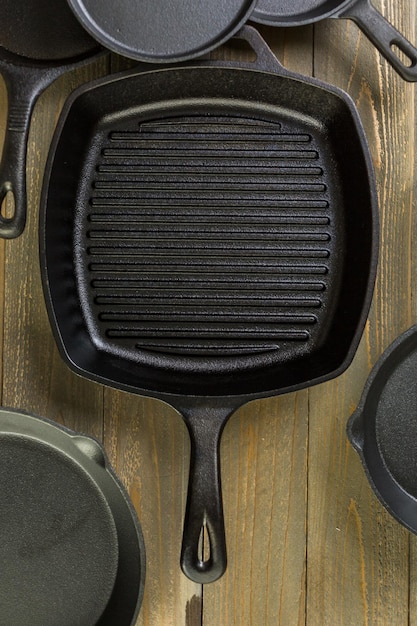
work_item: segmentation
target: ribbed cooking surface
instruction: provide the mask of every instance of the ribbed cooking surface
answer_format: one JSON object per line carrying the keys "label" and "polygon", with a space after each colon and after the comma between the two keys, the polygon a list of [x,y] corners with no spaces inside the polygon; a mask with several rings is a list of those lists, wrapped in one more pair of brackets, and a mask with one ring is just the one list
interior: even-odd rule
{"label": "ribbed cooking surface", "polygon": [[305,344],[318,330],[326,298],[332,240],[328,185],[318,149],[312,136],[273,122],[244,118],[197,116],[142,123],[136,130],[110,133],[97,166],[86,227],[88,279],[93,315],[106,341],[129,347],[159,352],[201,356],[245,354],[275,350],[292,343]]}

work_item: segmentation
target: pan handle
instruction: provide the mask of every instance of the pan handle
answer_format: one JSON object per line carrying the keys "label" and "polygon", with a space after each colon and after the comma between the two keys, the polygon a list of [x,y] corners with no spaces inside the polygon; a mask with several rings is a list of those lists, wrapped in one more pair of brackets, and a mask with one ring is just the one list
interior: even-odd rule
{"label": "pan handle", "polygon": [[[7,195],[11,192],[14,202],[14,211],[12,217],[6,217],[0,214],[0,237],[10,239],[18,237],[23,231],[26,223],[26,151],[28,131],[27,132],[28,123],[21,121],[27,126],[23,128],[14,127],[13,122],[8,121],[5,139],[3,148],[2,161],[0,167],[0,179],[1,183],[0,192],[0,205],[3,205]],[[25,116],[26,119],[30,119],[30,110],[19,109],[15,114],[14,106],[11,106],[8,117],[12,119]]]}
{"label": "pan handle", "polygon": [[[221,61],[212,59],[209,60],[209,64],[222,66],[229,65],[233,68],[243,67],[246,68],[252,68],[292,78],[300,78],[300,76],[284,67],[277,58],[266,42],[256,28],[246,24],[233,36],[233,39],[241,39],[247,42],[252,49],[256,56],[256,59],[252,61],[235,61],[229,62],[222,60]],[[206,66],[207,64],[207,59],[201,58]]]}
{"label": "pan handle", "polygon": [[[338,17],[350,18],[355,21],[359,27],[404,80],[411,82],[417,82],[417,50],[394,26],[390,24],[376,8],[371,4],[370,0],[358,0]],[[403,62],[395,50],[394,45],[410,60],[408,64]]]}
{"label": "pan handle", "polygon": [[14,200],[14,211],[13,216],[7,218],[0,213],[0,237],[8,239],[16,238],[23,232],[26,221],[26,157],[30,123],[33,109],[36,101],[40,94],[56,76],[56,72],[5,63],[0,65],[0,71],[6,83],[8,98],[8,113],[6,131],[0,167],[0,208],[8,193],[12,193]]}
{"label": "pan handle", "polygon": [[[220,441],[223,430],[229,416],[233,413],[235,408],[211,407],[195,407],[180,410],[189,432],[191,443],[191,453],[187,502],[185,515],[181,556],[181,567],[184,574],[193,581],[201,584],[214,582],[224,574],[227,566],[227,560],[220,469]],[[207,539],[208,545],[204,546],[205,558],[200,555],[202,537]]]}
{"label": "pan handle", "polygon": [[235,36],[237,39],[242,39],[248,43],[256,55],[256,60],[250,65],[253,65],[257,68],[264,71],[271,71],[275,73],[292,75],[292,73],[281,64],[257,29],[252,26],[244,25]]}

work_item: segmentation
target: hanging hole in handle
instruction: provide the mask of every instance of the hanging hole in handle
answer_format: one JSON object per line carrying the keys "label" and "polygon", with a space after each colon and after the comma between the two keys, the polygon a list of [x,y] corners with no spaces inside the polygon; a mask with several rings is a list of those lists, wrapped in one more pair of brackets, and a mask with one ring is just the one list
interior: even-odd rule
{"label": "hanging hole in handle", "polygon": [[205,521],[201,529],[198,546],[198,556],[199,560],[203,563],[208,563],[211,558],[211,545],[210,536],[207,525]]}
{"label": "hanging hole in handle", "polygon": [[390,48],[399,59],[404,66],[405,67],[410,68],[414,66],[415,62],[407,53],[401,46],[399,42],[394,42],[390,44]]}
{"label": "hanging hole in handle", "polygon": [[13,191],[11,183],[4,183],[1,193],[1,201],[0,214],[3,219],[8,220],[13,218],[15,214],[15,200]]}

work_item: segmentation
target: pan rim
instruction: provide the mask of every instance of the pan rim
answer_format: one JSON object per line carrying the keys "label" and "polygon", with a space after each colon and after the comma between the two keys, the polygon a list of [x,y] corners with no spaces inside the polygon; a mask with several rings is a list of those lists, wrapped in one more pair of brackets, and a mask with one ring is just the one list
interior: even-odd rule
{"label": "pan rim", "polygon": [[259,0],[251,15],[250,19],[255,22],[261,24],[279,27],[298,27],[316,23],[322,20],[330,18],[339,18],[339,12],[343,12],[352,2],[352,0],[327,0],[327,4],[333,3],[337,5],[329,9],[312,9],[305,11],[300,11],[297,15],[293,16],[278,15],[270,12],[263,11],[261,6],[263,0]]}
{"label": "pan rim", "polygon": [[84,62],[91,62],[97,57],[104,56],[109,53],[98,43],[81,54],[70,57],[64,57],[61,59],[38,59],[25,56],[9,50],[0,44],[0,68],[3,66],[16,66],[27,67],[36,70],[36,69],[48,71],[55,69],[59,69],[61,74],[69,69],[63,70],[60,68],[70,68]]}

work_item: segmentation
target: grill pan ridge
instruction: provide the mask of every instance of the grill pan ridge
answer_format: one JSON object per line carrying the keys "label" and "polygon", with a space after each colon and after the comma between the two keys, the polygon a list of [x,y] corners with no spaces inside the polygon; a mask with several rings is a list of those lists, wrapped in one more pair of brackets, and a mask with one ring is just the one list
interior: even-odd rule
{"label": "grill pan ridge", "polygon": [[[166,401],[178,410],[187,425],[191,441],[191,460],[181,559],[183,573],[198,583],[213,582],[224,573],[227,559],[221,494],[219,446],[223,429],[232,412],[249,400],[300,389],[341,374],[352,360],[361,336],[372,297],[378,249],[378,207],[371,159],[356,107],[344,91],[291,73],[282,68],[254,29],[246,28],[241,34],[256,51],[257,64],[238,66],[208,61],[113,76],[77,90],[67,102],[58,123],[47,164],[41,203],[40,252],[43,287],[50,321],[63,358],[74,371],[95,381]],[[197,549],[203,528],[209,536],[209,557],[203,561]]]}
{"label": "grill pan ridge", "polygon": [[338,233],[333,231],[330,203],[331,192],[319,150],[310,134],[292,132],[281,124],[257,119],[198,115],[145,122],[135,130],[109,132],[91,182],[90,213],[84,217],[85,257],[80,258],[79,265],[88,270],[83,277],[88,285],[90,316],[97,321],[98,331],[117,353],[118,347],[129,350],[133,358],[139,358],[137,350],[192,357],[192,367],[210,367],[210,359],[258,354],[280,350],[282,345],[294,342],[302,352],[314,334],[318,319],[324,314],[335,292],[327,288],[331,250],[337,245]]}

